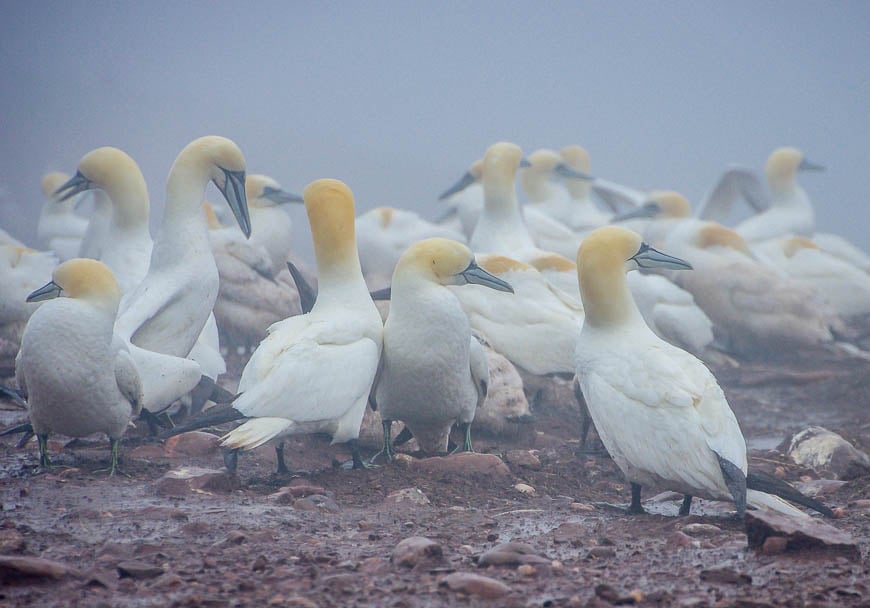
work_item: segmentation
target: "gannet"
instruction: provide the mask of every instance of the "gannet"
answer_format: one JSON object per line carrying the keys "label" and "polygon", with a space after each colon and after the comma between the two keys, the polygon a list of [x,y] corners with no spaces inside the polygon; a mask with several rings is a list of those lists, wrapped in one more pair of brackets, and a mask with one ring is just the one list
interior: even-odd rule
{"label": "gannet", "polygon": [[567,164],[557,152],[547,149],[539,149],[528,156],[529,166],[520,170],[520,183],[530,203],[524,208],[524,213],[532,209],[539,211],[563,224],[568,225],[567,220],[572,218],[575,206],[567,189],[567,183],[576,182],[584,184],[587,189],[592,178],[586,172],[575,169]]}
{"label": "gannet", "polygon": [[675,191],[657,190],[646,194],[643,202],[634,209],[615,216],[610,220],[614,223],[619,223],[624,227],[638,232],[644,240],[655,245],[663,240],[670,231],[688,221],[695,221],[691,216],[691,206],[688,200],[681,194]]}
{"label": "gannet", "polygon": [[220,288],[214,308],[215,317],[224,343],[248,347],[257,345],[267,334],[267,328],[278,321],[300,312],[299,298],[285,263],[289,256],[292,243],[290,238],[292,226],[289,216],[276,205],[292,202],[302,202],[301,196],[285,192],[275,180],[263,175],[249,175],[246,179],[246,192],[253,230],[251,238],[246,240],[237,227],[221,227],[209,206],[207,212],[210,218],[210,243],[220,277]]}
{"label": "gannet", "polygon": [[[140,283],[147,273],[152,251],[152,242],[148,225],[150,205],[146,183],[137,163],[128,155],[120,149],[108,146],[95,149],[84,156],[80,161],[75,175],[57,189],[56,194],[62,202],[88,190],[99,190],[106,194],[110,203],[109,220],[106,233],[102,236],[96,258],[108,266],[118,282],[122,295],[130,292]],[[95,209],[95,217],[100,211],[99,204]]]}
{"label": "gannet", "polygon": [[2,245],[0,249],[0,305],[0,338],[15,345],[17,351],[26,322],[37,308],[38,304],[26,302],[27,296],[44,283],[45,278],[49,276],[59,261],[54,252],[50,251],[40,252],[28,248]]}
{"label": "gannet", "polygon": [[[92,190],[91,195],[93,202],[92,209],[85,233],[82,237],[77,257],[85,257],[99,260],[106,240],[109,236],[109,232],[112,221],[112,202],[108,195],[102,190]],[[79,196],[75,204],[83,199]]]}
{"label": "gannet", "polygon": [[6,246],[21,247],[25,247],[24,243],[11,235],[5,230],[0,227],[0,245]]}
{"label": "gannet", "polygon": [[195,140],[186,146],[177,157],[169,173],[164,214],[160,230],[155,241],[147,275],[125,301],[127,306],[121,309],[116,326],[118,334],[141,348],[178,357],[188,356],[210,315],[218,292],[219,276],[210,248],[207,224],[202,204],[206,186],[213,181],[226,199],[245,235],[249,237],[251,229],[244,188],[245,159],[235,143],[223,137],[207,136]]}
{"label": "gannet", "polygon": [[807,160],[799,149],[791,147],[782,147],[773,151],[766,162],[765,173],[769,192],[765,192],[757,175],[750,170],[734,166],[723,174],[706,199],[699,216],[702,219],[725,222],[735,201],[742,197],[753,207],[757,214],[739,223],[735,229],[746,241],[753,242],[791,234],[801,236],[812,236],[815,229],[815,219],[812,204],[806,193],[795,181],[798,171],[820,171],[824,168]]}
{"label": "gannet", "polygon": [[367,401],[381,355],[383,326],[380,315],[370,296],[361,271],[354,233],[354,201],[350,189],[339,180],[323,179],[308,185],[303,196],[311,227],[319,286],[317,299],[310,313],[286,319],[270,327],[269,334],[255,350],[244,370],[239,385],[240,394],[233,404],[234,416],[249,418],[243,424],[223,437],[223,444],[233,449],[251,449],[272,440],[295,434],[325,432],[331,434],[333,443],[351,442],[355,467],[363,466],[356,443]]}
{"label": "gannet", "polygon": [[481,183],[483,159],[478,159],[472,163],[460,179],[438,197],[438,200],[444,200],[457,214],[467,240],[473,233],[484,204],[483,188]]}
{"label": "gannet", "polygon": [[692,496],[734,501],[738,516],[742,517],[747,505],[765,506],[801,516],[802,512],[773,497],[747,488],[747,448],[736,419],[712,373],[697,358],[657,337],[646,325],[632,299],[625,280],[626,272],[642,268],[691,269],[686,261],[664,254],[646,244],[638,234],[622,227],[610,226],[594,230],[584,241],[578,253],[577,262],[586,321],[577,344],[575,358],[578,379],[590,413],[605,447],[630,483],[632,497],[628,513],[642,513],[641,488],[651,483],[686,494],[680,514],[688,514]]}
{"label": "gannet", "polygon": [[465,236],[447,227],[432,223],[423,219],[415,212],[389,207],[378,207],[356,217],[356,231],[360,260],[363,272],[372,287],[382,287],[390,278],[399,258],[410,245],[420,240],[433,237],[440,237],[465,242]]}
{"label": "gannet", "polygon": [[[570,179],[563,182],[571,198],[571,204],[564,212],[554,216],[573,230],[584,232],[606,224],[613,215],[612,211],[607,212],[600,210],[590,198],[590,192],[594,182],[580,179]],[[564,163],[573,170],[588,175],[590,171],[590,160],[588,152],[579,145],[564,146],[560,151],[560,155]]]}
{"label": "gannet", "polygon": [[46,200],[43,204],[38,222],[37,237],[41,245],[54,251],[61,260],[71,259],[77,256],[83,236],[87,230],[88,220],[77,215],[74,208],[74,201],[58,202],[54,194],[57,188],[70,178],[67,174],[56,172],[46,174],[42,179],[41,184],[42,191]]}
{"label": "gannet", "polygon": [[482,346],[472,335],[468,319],[457,299],[445,286],[475,284],[501,291],[512,292],[510,285],[479,267],[470,249],[458,242],[438,237],[415,242],[400,258],[392,276],[390,310],[383,331],[383,350],[378,377],[373,392],[373,405],[381,414],[384,432],[384,456],[392,460],[391,427],[393,420],[402,420],[417,439],[421,450],[431,453],[446,452],[451,427],[456,422],[465,433],[465,451],[471,451],[470,427],[477,409],[486,398],[489,375],[486,355]]}
{"label": "gannet", "polygon": [[110,475],[116,471],[119,441],[132,417],[138,415],[142,401],[142,389],[137,369],[130,355],[113,337],[113,326],[120,299],[120,290],[110,270],[98,261],[78,258],[62,263],[53,272],[52,281],[28,296],[29,303],[59,298],[43,305],[32,315],[25,329],[16,366],[16,378],[20,387],[27,393],[31,423],[39,441],[41,467],[50,467],[47,440],[50,432],[79,437],[101,432],[108,434],[112,452]]}

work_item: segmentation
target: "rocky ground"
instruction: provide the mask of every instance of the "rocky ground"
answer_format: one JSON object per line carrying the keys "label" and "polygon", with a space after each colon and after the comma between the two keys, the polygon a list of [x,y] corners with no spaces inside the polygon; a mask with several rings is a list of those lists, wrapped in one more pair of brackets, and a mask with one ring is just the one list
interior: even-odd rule
{"label": "rocky ground", "polygon": [[[804,538],[771,539],[757,548],[748,548],[744,523],[733,519],[728,505],[697,500],[690,517],[676,517],[680,497],[645,488],[647,516],[628,516],[608,505],[628,501],[628,488],[607,455],[578,453],[576,416],[567,386],[556,389],[533,426],[519,426],[509,438],[476,438],[478,454],[422,459],[405,455],[390,466],[350,472],[335,465],[350,458],[346,450],[316,436],[288,443],[287,462],[308,474],[282,478],[274,476],[274,451],[265,447],[240,457],[238,476],[225,473],[214,439],[197,433],[166,443],[153,442],[138,428],[122,443],[124,475],[107,478],[108,446],[96,438],[64,447],[61,437],[52,442],[57,470],[35,475],[36,442],[16,450],[14,437],[0,439],[0,605],[7,606],[453,606],[604,606],[626,604],[673,606],[870,606],[870,578],[866,561],[870,546],[870,474],[859,466],[821,471],[795,465],[779,445],[785,437],[812,424],[824,425],[865,450],[870,448],[870,363],[825,352],[769,363],[716,369],[750,444],[751,466],[797,483],[839,511],[823,548]],[[9,404],[0,414],[2,427],[24,418]]]}

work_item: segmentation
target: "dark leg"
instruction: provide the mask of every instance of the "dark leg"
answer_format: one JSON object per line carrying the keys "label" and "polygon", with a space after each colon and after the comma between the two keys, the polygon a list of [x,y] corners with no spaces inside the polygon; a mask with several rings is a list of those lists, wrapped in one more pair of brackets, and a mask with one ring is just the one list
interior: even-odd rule
{"label": "dark leg", "polygon": [[581,452],[586,452],[586,446],[589,430],[591,426],[591,418],[586,411],[581,411],[581,431],[580,446]]}
{"label": "dark leg", "polygon": [[372,465],[363,462],[359,449],[359,444],[358,439],[353,439],[348,442],[350,445],[352,453],[353,469],[363,469],[372,468]]}
{"label": "dark leg", "polygon": [[742,520],[745,514],[747,490],[746,476],[738,466],[716,454],[726,485],[734,500],[737,512],[737,517]]}
{"label": "dark leg", "polygon": [[41,434],[37,436],[40,454],[39,463],[40,468],[47,470],[51,470],[51,464],[48,452],[48,448],[47,444],[48,438],[48,434]]}
{"label": "dark leg", "polygon": [[391,446],[400,446],[406,443],[412,439],[413,435],[410,430],[406,425],[401,432],[396,437],[392,442]]}
{"label": "dark leg", "polygon": [[291,471],[287,466],[284,459],[284,449],[285,445],[283,440],[275,446],[275,450],[277,459],[277,469],[276,473],[279,475],[287,475],[291,473]]}
{"label": "dark leg", "polygon": [[682,504],[679,511],[679,516],[687,516],[690,514],[690,510],[693,496],[689,494],[685,494]]}
{"label": "dark leg", "polygon": [[390,462],[394,460],[395,453],[393,449],[393,445],[391,435],[391,428],[393,421],[391,420],[382,420],[382,426],[383,430],[384,442],[382,450],[373,456],[369,461],[369,465],[373,466],[375,461],[378,456],[383,455],[385,461]]}
{"label": "dark leg", "polygon": [[646,513],[641,503],[641,485],[633,482],[631,482],[631,503],[626,512],[629,514],[644,514]]}
{"label": "dark leg", "polygon": [[167,425],[160,420],[158,416],[143,407],[139,415],[139,418],[147,423],[149,428],[150,434],[153,436],[157,435],[160,427],[167,428]]}
{"label": "dark leg", "polygon": [[234,473],[237,471],[238,457],[239,449],[224,448],[223,453],[223,457],[225,465],[228,471]]}

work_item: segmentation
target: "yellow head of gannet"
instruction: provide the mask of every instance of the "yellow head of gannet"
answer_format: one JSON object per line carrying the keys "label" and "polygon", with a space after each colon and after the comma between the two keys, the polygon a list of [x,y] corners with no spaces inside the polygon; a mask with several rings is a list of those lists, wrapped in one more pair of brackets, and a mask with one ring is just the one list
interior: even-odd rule
{"label": "yellow head of gannet", "polygon": [[522,170],[520,174],[521,183],[525,191],[534,199],[537,193],[547,194],[542,190],[549,180],[557,178],[564,178],[568,181],[578,180],[589,181],[590,177],[587,173],[576,170],[563,161],[562,157],[553,150],[545,149],[538,149],[526,158],[531,165]]}
{"label": "yellow head of gannet", "polygon": [[625,277],[627,271],[643,268],[691,269],[691,265],[685,261],[658,251],[646,244],[636,232],[617,226],[607,226],[595,230],[583,240],[577,255],[577,268],[582,302],[585,310],[585,323],[595,326],[612,326],[636,320],[643,321],[631,295]]}
{"label": "yellow head of gannet", "polygon": [[171,207],[176,204],[187,206],[190,200],[196,199],[197,205],[203,200],[202,193],[192,191],[191,188],[201,188],[202,178],[212,181],[224,196],[244,234],[249,237],[252,231],[245,192],[245,180],[246,162],[240,149],[232,140],[219,136],[205,136],[192,141],[181,151],[172,166],[167,187],[167,204],[164,225],[174,211]]}
{"label": "yellow head of gannet", "polygon": [[[560,154],[565,164],[573,170],[583,174],[589,175],[591,169],[590,158],[588,151],[579,145],[570,145],[560,149]],[[589,180],[577,179],[565,180],[565,185],[573,199],[585,199],[589,193],[590,184]]]}
{"label": "yellow head of gannet", "polygon": [[691,216],[691,205],[686,197],[675,191],[661,191],[657,190],[649,193],[647,202],[635,209],[614,217],[612,221],[620,221],[637,218],[672,219],[683,219]]}
{"label": "yellow head of gannet", "polygon": [[531,166],[529,161],[524,158],[521,148],[515,144],[508,142],[499,142],[492,145],[486,150],[483,160],[481,179],[486,192],[500,193],[508,189],[513,195],[514,182],[518,169]]}
{"label": "yellow head of gannet", "polygon": [[359,265],[355,234],[354,197],[348,186],[337,179],[322,179],[311,183],[304,190],[303,197],[311,229],[319,277],[328,269],[337,269],[355,263]]}
{"label": "yellow head of gannet", "polygon": [[736,232],[717,223],[707,223],[698,230],[695,242],[696,246],[701,249],[708,249],[717,247],[734,250],[754,259],[755,257],[745,239]]}
{"label": "yellow head of gannet", "polygon": [[773,151],[766,162],[765,171],[769,186],[775,191],[791,189],[794,185],[797,172],[802,171],[823,171],[824,167],[811,162],[804,158],[803,154],[799,149],[792,147],[782,147]]}
{"label": "yellow head of gannet", "polygon": [[806,237],[798,236],[793,236],[784,240],[782,244],[784,255],[789,258],[793,257],[802,250],[821,250],[821,247],[812,240]]}
{"label": "yellow head of gannet", "polygon": [[279,183],[271,177],[260,174],[252,174],[246,176],[245,183],[245,188],[246,196],[249,206],[261,208],[291,202],[304,202],[301,196],[284,191]]}
{"label": "yellow head of gannet", "polygon": [[104,303],[117,308],[120,298],[120,290],[114,276],[109,268],[99,261],[83,258],[75,258],[62,263],[56,267],[52,274],[52,281],[31,293],[27,298],[27,302],[37,302],[62,297],[67,297],[82,300]]}
{"label": "yellow head of gannet", "polygon": [[471,250],[463,244],[453,240],[442,238],[430,238],[419,241],[408,248],[398,261],[394,275],[397,278],[410,274],[441,285],[479,284],[500,291],[514,292],[511,286],[506,282],[483,269],[477,263]]}

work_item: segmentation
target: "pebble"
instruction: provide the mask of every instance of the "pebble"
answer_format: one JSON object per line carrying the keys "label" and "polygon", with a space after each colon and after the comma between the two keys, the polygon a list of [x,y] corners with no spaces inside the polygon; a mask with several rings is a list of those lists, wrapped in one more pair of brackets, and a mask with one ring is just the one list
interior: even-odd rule
{"label": "pebble", "polygon": [[493,599],[501,597],[510,593],[511,589],[501,581],[488,577],[466,572],[456,572],[446,576],[441,580],[440,584],[445,585],[451,590],[477,596],[482,598]]}
{"label": "pebble", "polygon": [[239,489],[241,485],[237,476],[225,470],[219,470],[190,466],[184,466],[168,471],[156,484],[156,493],[160,496],[183,496],[201,491],[220,493],[228,493]]}
{"label": "pebble", "polygon": [[870,499],[859,499],[853,503],[855,508],[862,510],[870,510]]}
{"label": "pebble", "polygon": [[721,528],[712,524],[696,523],[684,525],[681,531],[691,536],[709,536],[718,534],[722,532]]}
{"label": "pebble", "polygon": [[117,568],[120,578],[146,579],[158,577],[164,573],[164,568],[152,565],[144,562],[133,560],[118,563]]}
{"label": "pebble", "polygon": [[24,556],[0,556],[0,583],[19,581],[25,579],[60,579],[68,575],[79,575],[78,571],[60,562],[43,558]]}
{"label": "pebble", "polygon": [[480,475],[490,477],[508,477],[512,475],[509,468],[497,455],[469,452],[462,452],[443,457],[439,456],[416,460],[412,463],[412,467],[428,475],[445,475],[449,476],[462,475]]}
{"label": "pebble", "polygon": [[176,457],[203,457],[218,453],[220,450],[220,438],[216,435],[200,431],[190,431],[173,436],[166,440],[164,447],[166,456],[171,458]]}
{"label": "pebble", "polygon": [[777,555],[785,552],[788,546],[788,539],[780,536],[769,536],[764,541],[761,548],[761,553],[768,555]]}
{"label": "pebble", "polygon": [[541,467],[541,462],[534,450],[510,450],[505,455],[505,459],[508,463],[533,470],[539,470]]}
{"label": "pebble", "polygon": [[615,557],[616,553],[615,549],[611,547],[594,547],[589,550],[588,556],[594,558],[599,559],[603,559]]}
{"label": "pebble", "polygon": [[253,572],[264,571],[268,565],[268,561],[264,555],[259,555],[254,561],[251,568]]}
{"label": "pebble", "polygon": [[554,544],[569,544],[573,547],[578,547],[583,545],[583,541],[588,535],[586,528],[580,524],[572,523],[563,523],[551,532]]}
{"label": "pebble", "polygon": [[537,569],[530,564],[521,564],[517,569],[518,573],[523,576],[533,576],[537,575]]}
{"label": "pebble", "polygon": [[324,511],[336,513],[341,510],[340,506],[331,498],[325,495],[315,494],[304,498],[297,499],[293,504],[293,509],[301,511]]}
{"label": "pebble", "polygon": [[580,511],[591,512],[596,510],[596,506],[585,503],[577,502],[572,502],[570,505],[570,509],[576,511]]}
{"label": "pebble", "polygon": [[428,564],[440,561],[443,557],[443,550],[440,544],[428,538],[419,536],[413,536],[405,539],[399,542],[394,549],[391,556],[391,560],[396,566],[412,568],[422,564]]}
{"label": "pebble", "polygon": [[326,495],[327,491],[323,487],[307,484],[298,484],[282,487],[276,492],[270,495],[269,498],[279,504],[292,504],[297,498],[306,497],[313,495]]}
{"label": "pebble", "polygon": [[681,531],[674,531],[668,538],[668,544],[672,546],[681,547],[689,547],[700,548],[700,542],[694,539]]}
{"label": "pebble", "polygon": [[23,551],[26,547],[26,542],[24,536],[14,528],[0,530],[0,554],[4,554],[17,553]]}
{"label": "pebble", "polygon": [[550,559],[543,556],[539,553],[529,544],[517,542],[510,542],[506,543],[502,543],[481,554],[477,561],[477,565],[481,567],[493,566],[527,564],[550,564]]}
{"label": "pebble", "polygon": [[535,488],[530,485],[523,483],[517,483],[513,488],[522,494],[530,496],[535,496],[536,492]]}
{"label": "pebble", "polygon": [[415,487],[397,490],[392,492],[386,497],[385,502],[396,504],[405,503],[420,505],[429,505],[430,501],[426,495],[419,489]]}
{"label": "pebble", "polygon": [[722,566],[701,570],[700,575],[701,580],[707,582],[735,584],[739,585],[746,584],[751,584],[753,578],[749,575],[737,572],[733,567],[727,566]]}

